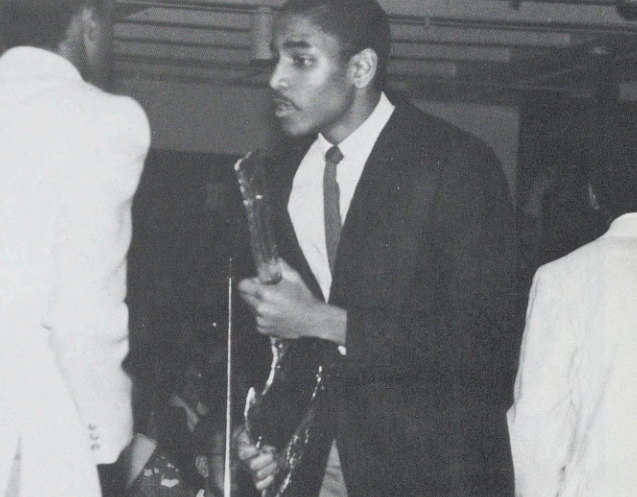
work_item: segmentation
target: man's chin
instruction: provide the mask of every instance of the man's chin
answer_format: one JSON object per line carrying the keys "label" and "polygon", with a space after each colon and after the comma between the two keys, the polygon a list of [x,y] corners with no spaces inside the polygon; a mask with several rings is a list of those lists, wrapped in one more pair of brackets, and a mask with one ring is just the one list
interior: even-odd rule
{"label": "man's chin", "polygon": [[309,135],[315,133],[311,126],[303,125],[302,123],[286,121],[287,120],[280,120],[280,126],[283,133],[290,137],[294,138],[298,138]]}

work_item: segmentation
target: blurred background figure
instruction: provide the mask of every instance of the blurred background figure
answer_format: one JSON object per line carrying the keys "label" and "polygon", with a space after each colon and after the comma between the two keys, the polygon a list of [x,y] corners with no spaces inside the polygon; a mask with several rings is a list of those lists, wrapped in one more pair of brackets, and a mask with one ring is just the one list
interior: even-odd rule
{"label": "blurred background figure", "polygon": [[[209,355],[201,354],[191,343],[188,352],[183,352],[181,371],[169,378],[164,378],[152,402],[152,409],[146,422],[136,435],[126,461],[127,475],[127,486],[126,497],[164,496],[169,497],[193,496],[212,497],[223,495],[225,451],[226,365],[225,351],[220,347]],[[244,390],[241,372],[237,371],[237,389]],[[235,486],[240,481],[233,478]]]}
{"label": "blurred background figure", "polygon": [[104,83],[108,77],[112,0],[3,0],[0,4],[0,44],[8,49],[0,58],[0,292],[0,496],[101,496],[97,465],[114,463],[132,437],[131,382],[120,365],[128,352],[128,310],[124,300],[126,293],[126,256],[131,237],[131,201],[137,187],[150,142],[150,128],[143,109],[132,99],[108,94],[90,83]]}
{"label": "blurred background figure", "polygon": [[637,291],[637,146],[635,142],[635,126],[616,123],[607,130],[604,149],[599,162],[592,170],[588,184],[588,196],[591,207],[610,227],[601,237],[564,257],[541,267],[536,273],[531,291],[515,392],[515,402],[508,414],[515,470],[516,494],[521,497],[543,496],[578,497],[609,495],[620,497],[634,496],[637,480],[634,462],[637,458],[637,388],[634,380],[637,370],[637,307],[634,302]]}
{"label": "blurred background figure", "polygon": [[225,364],[220,360],[216,369],[207,363],[206,359],[196,355],[184,368],[173,391],[163,404],[158,406],[154,414],[154,419],[158,443],[180,469],[189,487],[206,488],[206,478],[212,473],[208,468],[214,456],[217,471],[213,473],[216,478],[215,485],[219,491],[223,488],[223,475],[225,419],[224,413],[225,409]]}

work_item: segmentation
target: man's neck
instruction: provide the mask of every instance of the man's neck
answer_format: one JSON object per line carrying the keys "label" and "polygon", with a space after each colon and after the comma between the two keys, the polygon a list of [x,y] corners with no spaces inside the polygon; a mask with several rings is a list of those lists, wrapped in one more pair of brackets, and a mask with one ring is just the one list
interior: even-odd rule
{"label": "man's neck", "polygon": [[337,145],[343,141],[364,123],[369,117],[377,106],[381,96],[382,91],[373,90],[360,95],[354,102],[351,109],[346,118],[328,130],[322,131],[321,134],[332,144]]}

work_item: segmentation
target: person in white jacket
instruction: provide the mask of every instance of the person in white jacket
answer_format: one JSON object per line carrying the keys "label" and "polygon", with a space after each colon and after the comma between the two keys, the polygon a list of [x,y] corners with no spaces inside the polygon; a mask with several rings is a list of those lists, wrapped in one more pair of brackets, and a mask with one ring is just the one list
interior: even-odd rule
{"label": "person in white jacket", "polygon": [[611,145],[601,164],[594,171],[589,184],[591,205],[613,222],[603,236],[560,259],[542,267],[537,271],[531,291],[515,389],[515,401],[508,414],[515,474],[516,495],[520,497],[634,497],[637,493],[637,148],[634,139],[634,129],[618,127],[604,139]]}
{"label": "person in white jacket", "polygon": [[97,465],[115,462],[132,437],[131,382],[121,365],[128,352],[128,310],[124,301],[126,293],[126,256],[131,238],[131,203],[150,143],[150,129],[144,110],[131,98],[111,95],[89,82],[105,82],[111,31],[112,0],[1,0],[0,5],[0,32],[7,50],[0,58],[0,496],[41,497],[91,497],[101,495]]}

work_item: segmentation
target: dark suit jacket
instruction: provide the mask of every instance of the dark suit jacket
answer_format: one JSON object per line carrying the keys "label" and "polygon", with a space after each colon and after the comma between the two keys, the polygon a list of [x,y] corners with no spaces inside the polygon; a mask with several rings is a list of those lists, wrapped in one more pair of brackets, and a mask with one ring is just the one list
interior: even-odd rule
{"label": "dark suit jacket", "polygon": [[[347,354],[330,367],[327,382],[331,434],[336,438],[349,496],[512,496],[512,470],[505,413],[508,408],[517,352],[517,334],[515,330],[515,259],[513,218],[507,183],[497,159],[488,147],[475,138],[409,104],[399,103],[369,157],[344,224],[334,271],[330,303],[347,310]],[[310,137],[278,151],[273,168],[276,229],[280,255],[296,269],[320,299],[321,291],[300,249],[286,207],[295,171],[314,138]],[[297,491],[298,495],[315,495],[322,474]],[[308,456],[309,461],[322,470],[326,451]]]}

